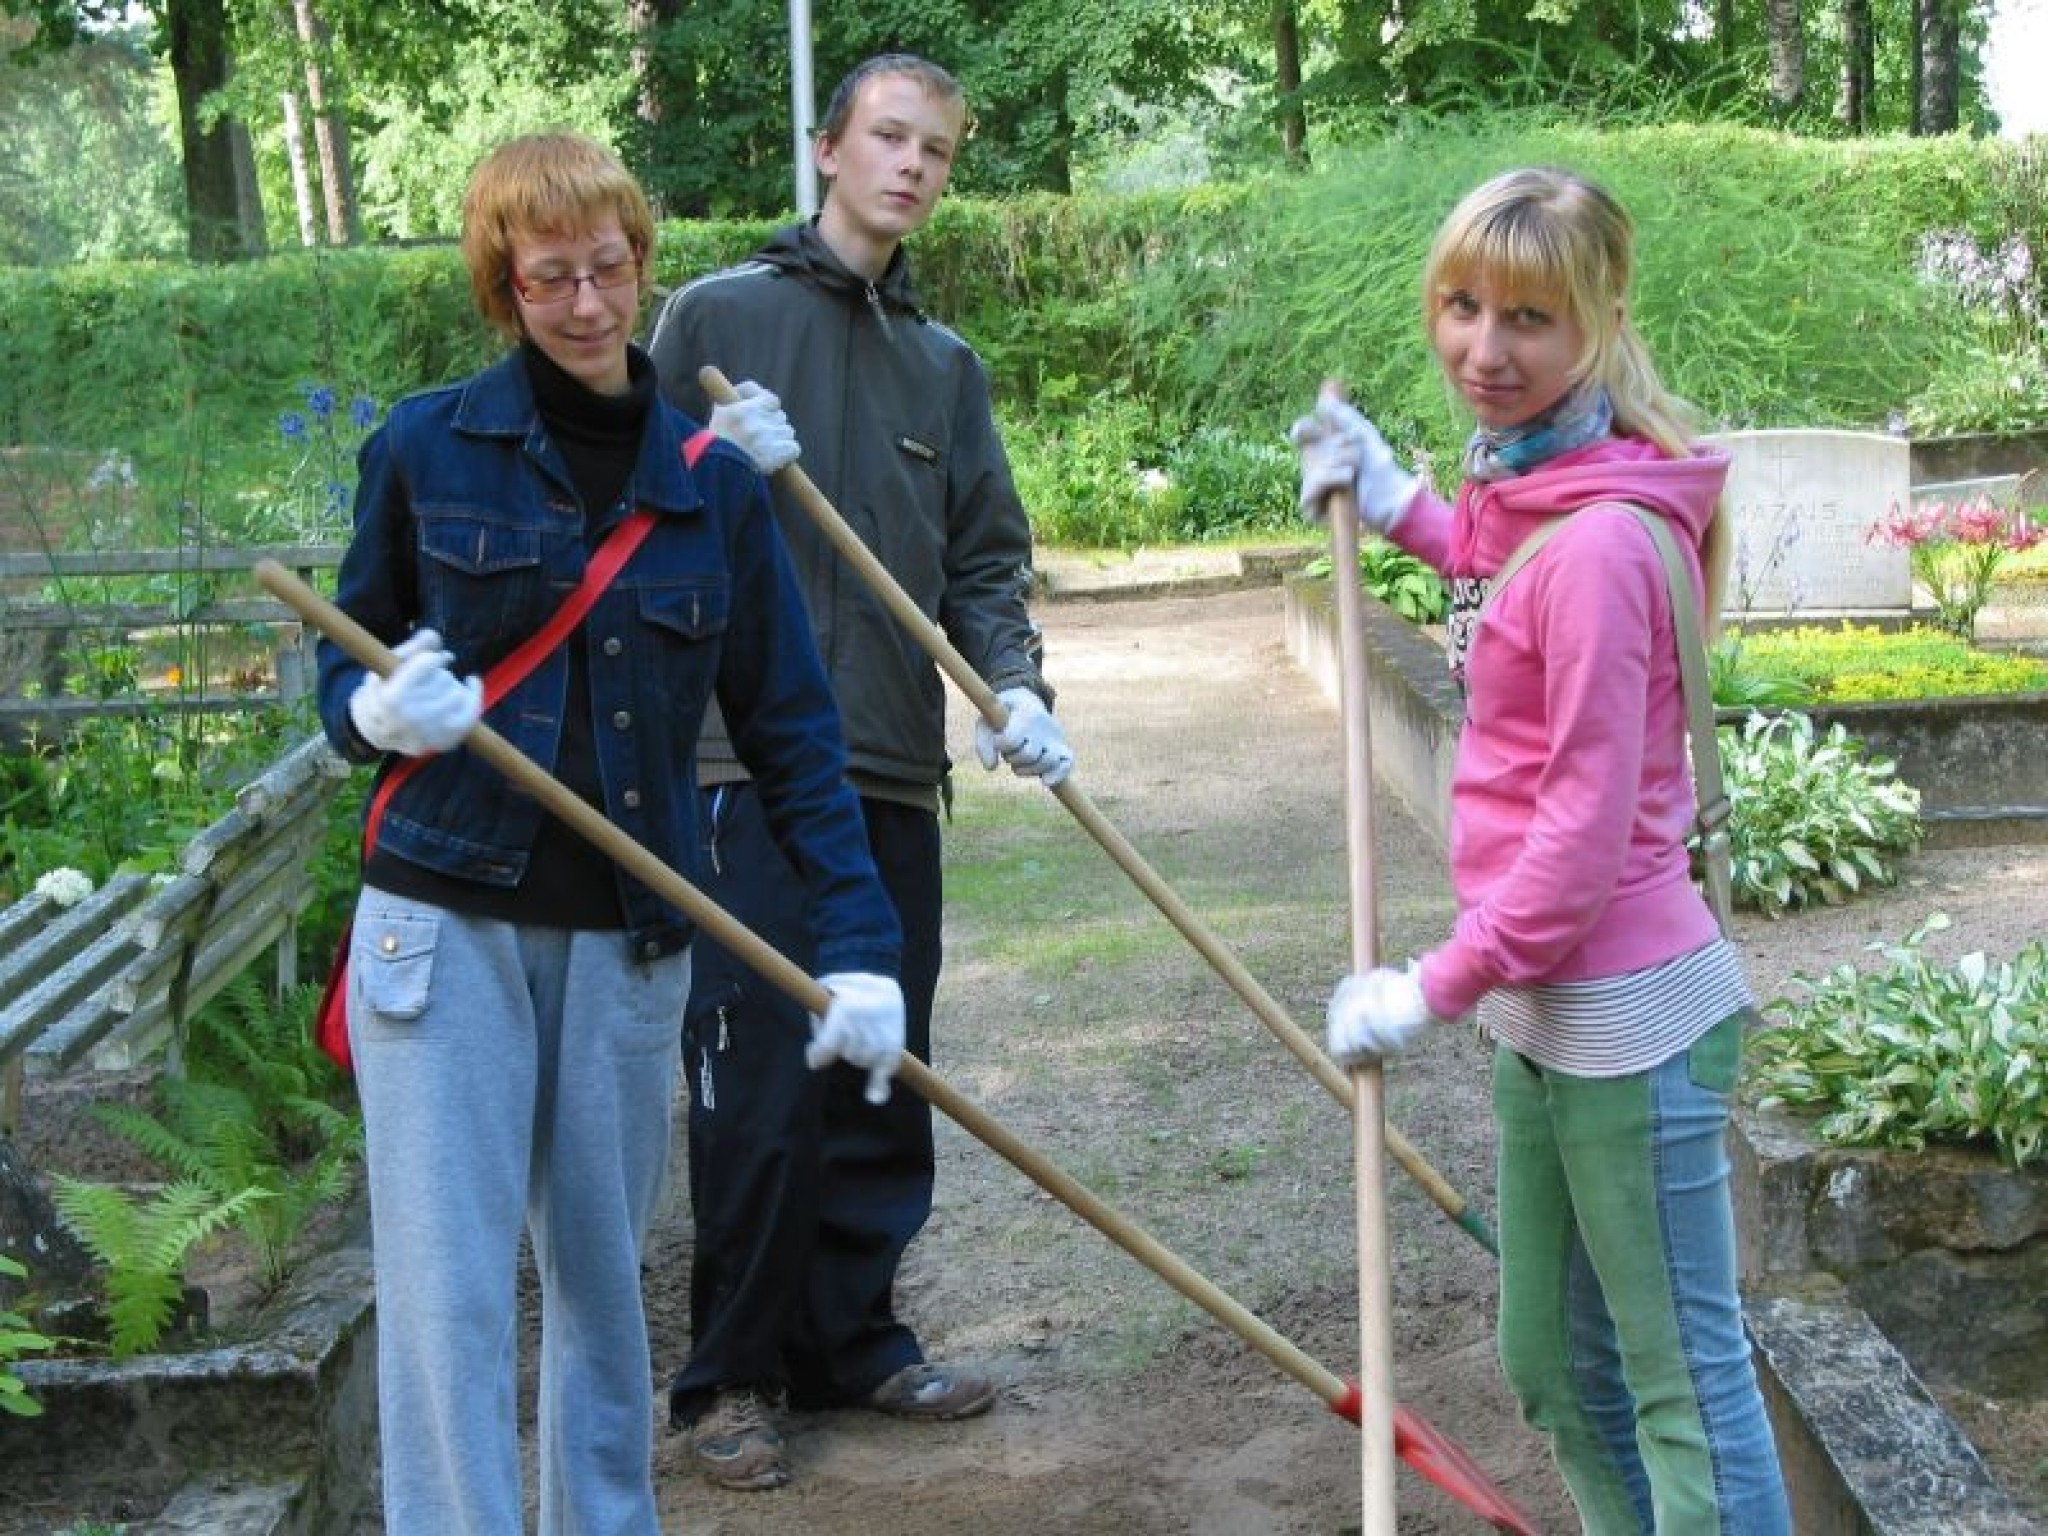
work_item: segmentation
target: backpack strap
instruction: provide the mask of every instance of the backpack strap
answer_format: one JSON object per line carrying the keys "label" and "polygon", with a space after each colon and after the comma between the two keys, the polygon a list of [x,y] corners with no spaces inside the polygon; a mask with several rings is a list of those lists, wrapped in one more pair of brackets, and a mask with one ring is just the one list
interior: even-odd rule
{"label": "backpack strap", "polygon": [[1671,598],[1696,795],[1695,831],[1700,842],[1708,902],[1724,935],[1728,934],[1732,916],[1732,873],[1728,831],[1733,806],[1725,791],[1700,614],[1700,602],[1668,521],[1638,504],[1623,504],[1649,534],[1663,565]]}

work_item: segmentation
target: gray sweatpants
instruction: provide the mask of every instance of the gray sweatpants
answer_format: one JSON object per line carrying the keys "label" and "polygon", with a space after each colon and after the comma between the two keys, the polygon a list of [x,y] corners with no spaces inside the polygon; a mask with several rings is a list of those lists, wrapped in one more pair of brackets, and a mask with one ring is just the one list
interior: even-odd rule
{"label": "gray sweatpants", "polygon": [[644,965],[630,959],[622,933],[513,926],[366,889],[358,904],[350,963],[349,1020],[359,1094],[365,1116],[375,1258],[384,1513],[389,1536],[516,1536],[523,1528],[516,1408],[518,1317],[516,1286],[522,1228],[530,1234],[543,1294],[539,1400],[539,1529],[543,1536],[658,1536],[651,1476],[653,1387],[640,1283],[640,1254],[663,1187],[689,961],[686,952]]}

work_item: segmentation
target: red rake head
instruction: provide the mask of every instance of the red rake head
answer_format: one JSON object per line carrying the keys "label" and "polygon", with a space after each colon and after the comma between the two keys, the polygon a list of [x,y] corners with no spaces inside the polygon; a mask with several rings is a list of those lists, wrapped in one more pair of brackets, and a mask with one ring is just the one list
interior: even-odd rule
{"label": "red rake head", "polygon": [[[1540,1536],[1538,1525],[1505,1494],[1463,1448],[1421,1415],[1397,1403],[1394,1418],[1395,1450],[1401,1460],[1499,1530],[1518,1536]],[[1347,1381],[1345,1395],[1330,1405],[1332,1411],[1356,1424],[1361,1421],[1362,1391],[1356,1381]]]}

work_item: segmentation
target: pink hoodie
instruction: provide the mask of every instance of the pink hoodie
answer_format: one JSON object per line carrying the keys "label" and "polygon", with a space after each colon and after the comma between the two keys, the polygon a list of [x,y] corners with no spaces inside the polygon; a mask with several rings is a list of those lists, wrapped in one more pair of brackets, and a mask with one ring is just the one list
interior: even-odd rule
{"label": "pink hoodie", "polygon": [[1572,520],[1517,574],[1477,628],[1467,659],[1468,708],[1453,775],[1449,865],[1460,912],[1450,940],[1422,957],[1422,992],[1437,1017],[1459,1018],[1496,986],[1600,978],[1638,970],[1698,949],[1718,934],[1712,914],[1689,880],[1684,842],[1694,814],[1682,695],[1666,580],[1652,541],[1620,502],[1640,504],[1671,520],[1699,588],[1699,545],[1729,467],[1723,455],[1670,460],[1650,442],[1623,438],[1589,444],[1516,479],[1463,485],[1455,509],[1425,489],[1397,527],[1397,542],[1450,577],[1490,577],[1538,524],[1567,513]]}

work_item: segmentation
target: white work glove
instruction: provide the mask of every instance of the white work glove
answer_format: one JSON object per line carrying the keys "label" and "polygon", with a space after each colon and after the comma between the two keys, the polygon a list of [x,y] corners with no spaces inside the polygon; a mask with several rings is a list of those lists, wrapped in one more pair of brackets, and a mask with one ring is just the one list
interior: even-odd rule
{"label": "white work glove", "polygon": [[716,435],[726,439],[745,451],[762,475],[771,475],[799,458],[800,450],[797,437],[777,396],[755,381],[745,380],[735,386],[736,401],[713,405],[707,427]]}
{"label": "white work glove", "polygon": [[1400,467],[1387,443],[1373,423],[1328,386],[1319,396],[1315,410],[1293,423],[1288,436],[1299,451],[1301,463],[1300,507],[1304,516],[1313,523],[1322,522],[1326,497],[1335,489],[1352,492],[1361,524],[1378,534],[1389,535],[1403,518],[1419,487],[1417,477]]}
{"label": "white work glove", "polygon": [[1421,988],[1419,967],[1413,960],[1404,968],[1383,967],[1347,976],[1334,991],[1327,1009],[1327,1042],[1330,1055],[1342,1065],[1351,1067],[1400,1053],[1416,1041],[1432,1018]]}
{"label": "white work glove", "polygon": [[1007,711],[1005,725],[999,733],[978,717],[975,726],[975,751],[984,769],[993,771],[999,760],[1007,762],[1018,777],[1040,777],[1048,788],[1055,787],[1072,772],[1075,757],[1061,726],[1034,690],[1014,686],[999,692],[996,697]]}
{"label": "white work glove", "polygon": [[869,1074],[864,1096],[870,1104],[885,1104],[904,1049],[906,1035],[905,1004],[899,984],[893,978],[871,973],[838,973],[818,978],[832,998],[825,1016],[811,1015],[812,1038],[806,1048],[806,1062],[814,1071],[840,1060]]}
{"label": "white work glove", "polygon": [[368,673],[348,700],[350,722],[364,742],[380,751],[416,756],[445,752],[458,745],[479,720],[483,709],[482,683],[476,676],[459,681],[450,670],[453,654],[445,650],[436,630],[420,628],[393,651],[399,663],[388,676]]}

